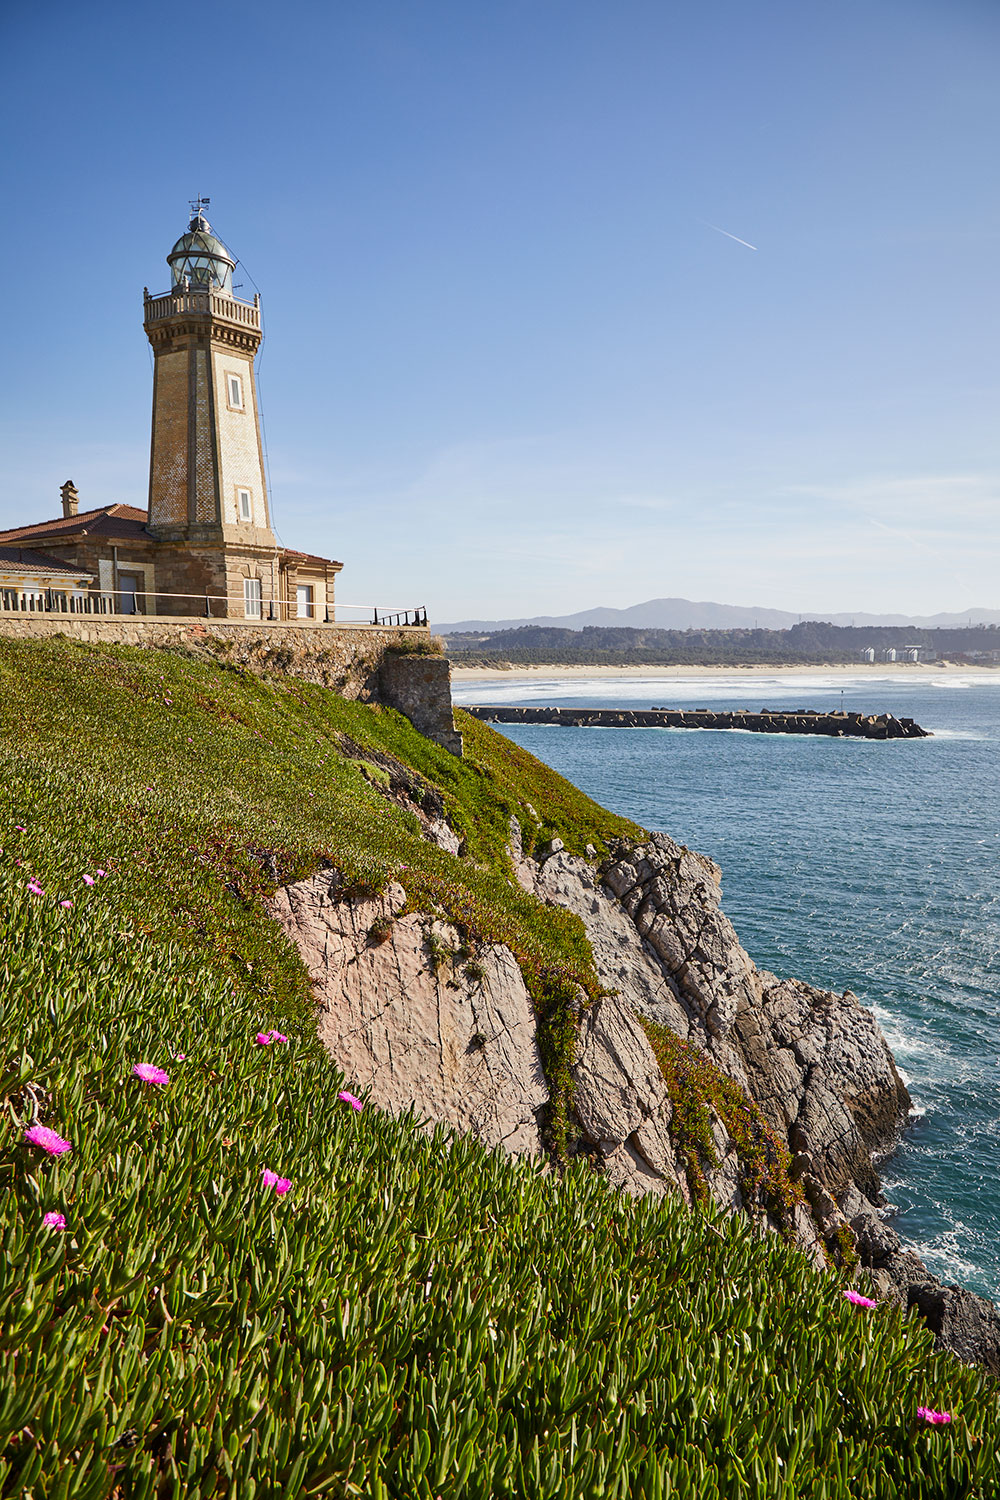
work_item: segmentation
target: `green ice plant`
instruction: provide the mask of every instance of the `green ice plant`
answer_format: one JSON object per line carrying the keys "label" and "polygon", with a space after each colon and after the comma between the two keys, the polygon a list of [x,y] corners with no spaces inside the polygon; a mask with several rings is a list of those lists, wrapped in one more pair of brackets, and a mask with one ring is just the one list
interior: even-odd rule
{"label": "green ice plant", "polygon": [[[560,1174],[374,1108],[317,1045],[308,976],[261,904],[270,884],[329,860],[356,882],[401,878],[411,902],[510,938],[523,964],[558,985],[595,984],[584,940],[567,915],[534,911],[506,873],[505,820],[526,803],[564,821],[566,843],[601,842],[622,825],[481,725],[464,766],[425,744],[395,715],[158,653],[101,652],[63,644],[0,651],[3,715],[0,890],[6,922],[0,977],[0,1470],[2,1497],[372,1496],[377,1500],[538,1497],[990,1497],[1000,1492],[995,1385],[941,1352],[924,1326],[816,1271],[780,1237],[672,1203],[621,1197],[580,1158]],[[398,757],[443,795],[471,851],[461,861],[432,848],[341,752],[339,734]]]}

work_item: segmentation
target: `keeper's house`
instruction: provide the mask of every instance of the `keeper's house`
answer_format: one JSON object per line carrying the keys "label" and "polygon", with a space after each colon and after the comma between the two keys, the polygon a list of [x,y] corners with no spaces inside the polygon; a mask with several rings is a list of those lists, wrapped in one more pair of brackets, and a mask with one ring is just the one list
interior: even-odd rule
{"label": "keeper's house", "polygon": [[62,516],[0,532],[0,610],[214,617],[241,620],[331,622],[334,618],[334,582],[342,563],[280,546],[272,530],[261,443],[254,363],[262,339],[259,295],[251,304],[234,296],[232,280],[235,260],[212,232],[199,200],[188,228],[166,258],[172,274],[169,292],[144,298],[144,327],[155,357],[148,510],[121,503],[83,510],[72,480],[62,486]]}

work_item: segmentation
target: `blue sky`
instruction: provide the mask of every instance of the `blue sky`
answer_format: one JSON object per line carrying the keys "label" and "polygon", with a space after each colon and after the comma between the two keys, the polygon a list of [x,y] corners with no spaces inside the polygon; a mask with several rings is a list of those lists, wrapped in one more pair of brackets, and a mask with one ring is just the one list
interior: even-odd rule
{"label": "blue sky", "polygon": [[242,262],[243,296],[261,288],[267,335],[259,370],[277,530],[285,542],[342,559],[344,602],[427,605],[438,620],[564,612],[670,594],[805,612],[1000,607],[999,274],[1000,7],[985,0],[841,0],[835,5],[736,0],[379,0],[217,3],[193,12],[145,5],[55,0],[0,19],[5,208],[0,264],[6,295],[0,412],[0,525],[56,513],[59,484],[71,475],[85,504],[146,503],[151,374],[141,315],[142,288],[167,286],[165,259],[195,193],[210,194],[212,225]]}

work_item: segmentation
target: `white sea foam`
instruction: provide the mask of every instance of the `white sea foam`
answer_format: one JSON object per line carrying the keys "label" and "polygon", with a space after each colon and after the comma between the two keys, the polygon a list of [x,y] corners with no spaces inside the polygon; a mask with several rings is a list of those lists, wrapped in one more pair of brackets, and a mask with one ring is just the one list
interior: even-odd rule
{"label": "white sea foam", "polygon": [[[888,1043],[902,1074],[904,1067],[913,1068],[917,1074],[926,1074],[928,1061],[941,1058],[941,1039],[930,1035],[923,1036],[911,1027],[905,1027],[899,1016],[876,1003],[872,1009],[879,1026]],[[904,1081],[909,1087],[910,1077],[904,1076]],[[906,1059],[901,1067],[900,1058]]]}
{"label": "white sea foam", "polygon": [[596,676],[549,674],[512,675],[501,678],[454,682],[453,692],[457,702],[525,703],[550,701],[553,697],[576,700],[584,699],[671,706],[693,700],[706,703],[739,700],[739,706],[755,710],[779,702],[826,709],[840,707],[842,691],[853,699],[861,692],[867,704],[886,691],[907,693],[932,687],[954,691],[991,686],[1000,689],[1000,673],[962,676],[901,678],[898,674],[874,675],[832,674],[819,671],[794,676],[756,672],[751,674],[735,672],[662,677],[657,675]]}
{"label": "white sea foam", "polygon": [[961,730],[933,727],[933,737],[938,740],[961,741],[983,742],[991,740],[994,736],[969,730]]}
{"label": "white sea foam", "polygon": [[[978,1282],[982,1272],[982,1265],[969,1258],[968,1231],[964,1225],[956,1224],[951,1228],[924,1240],[907,1241],[907,1248],[912,1249],[943,1282],[964,1285]],[[994,1286],[990,1293],[995,1297],[998,1291]]]}
{"label": "white sea foam", "polygon": [[736,676],[646,677],[562,677],[555,675],[543,677],[512,677],[471,682],[455,681],[453,688],[455,699],[464,702],[547,702],[554,697],[666,705],[691,701],[703,702],[739,700],[739,706],[755,711],[779,700],[793,702],[798,706],[828,709],[840,706],[841,688],[847,693],[863,687],[867,694],[895,680],[817,675],[793,678],[755,674],[752,678]]}

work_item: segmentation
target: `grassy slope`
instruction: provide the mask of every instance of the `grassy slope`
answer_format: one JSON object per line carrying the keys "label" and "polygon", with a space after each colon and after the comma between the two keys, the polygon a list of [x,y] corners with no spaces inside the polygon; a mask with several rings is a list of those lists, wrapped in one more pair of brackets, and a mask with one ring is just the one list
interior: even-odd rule
{"label": "grassy slope", "polygon": [[[595,987],[580,923],[528,900],[508,878],[502,851],[509,813],[532,804],[572,848],[630,829],[493,732],[464,718],[470,755],[464,764],[426,743],[395,713],[346,703],[305,683],[263,682],[166,654],[52,644],[0,646],[2,891],[8,929],[0,981],[0,1178],[0,1495],[280,1495],[463,1496],[993,1496],[999,1489],[996,1392],[982,1377],[931,1351],[931,1337],[887,1308],[859,1316],[786,1246],[675,1208],[617,1198],[583,1165],[558,1181],[538,1170],[338,1102],[341,1081],[314,1039],[309,989],[297,957],[259,912],[270,857],[285,879],[327,858],[368,886],[401,877],[417,906],[434,902],[474,930],[512,943],[541,999],[569,981]],[[458,861],[420,839],[414,817],[384,800],[358,765],[338,753],[338,732],[399,757],[440,790],[469,851]],[[20,1140],[36,1109],[74,1148],[52,1159]],[[165,1066],[172,1080],[162,1091],[131,1079],[135,1061]],[[914,1421],[919,1403],[955,1411],[952,1427],[930,1430]],[[259,1185],[262,1166],[293,1179],[285,1199]],[[262,1051],[253,1035],[275,1025],[291,1041]],[[65,1234],[40,1227],[46,1210],[66,1213]],[[99,866],[111,872],[90,890],[81,877]],[[27,894],[29,873],[47,894]]]}

